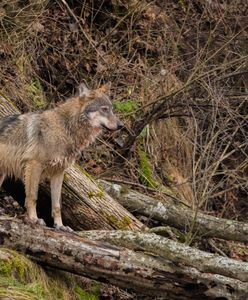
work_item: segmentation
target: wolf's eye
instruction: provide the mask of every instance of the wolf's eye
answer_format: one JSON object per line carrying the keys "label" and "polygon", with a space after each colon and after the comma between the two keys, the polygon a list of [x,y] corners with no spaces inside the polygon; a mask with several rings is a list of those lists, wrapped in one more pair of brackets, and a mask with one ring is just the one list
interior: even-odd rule
{"label": "wolf's eye", "polygon": [[102,106],[101,109],[102,112],[107,113],[109,112],[109,107],[107,106]]}

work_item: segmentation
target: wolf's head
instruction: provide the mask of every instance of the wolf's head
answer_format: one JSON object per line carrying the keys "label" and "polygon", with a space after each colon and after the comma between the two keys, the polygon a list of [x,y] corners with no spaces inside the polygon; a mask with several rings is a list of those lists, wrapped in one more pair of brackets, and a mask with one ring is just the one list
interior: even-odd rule
{"label": "wolf's head", "polygon": [[85,104],[83,111],[84,115],[86,116],[89,121],[90,125],[95,128],[98,128],[102,127],[112,131],[116,130],[121,129],[124,125],[117,117],[113,112],[113,107],[112,103],[110,99],[110,89],[111,85],[108,83],[95,90],[89,90],[85,84],[81,83],[79,87],[79,97],[84,98]]}

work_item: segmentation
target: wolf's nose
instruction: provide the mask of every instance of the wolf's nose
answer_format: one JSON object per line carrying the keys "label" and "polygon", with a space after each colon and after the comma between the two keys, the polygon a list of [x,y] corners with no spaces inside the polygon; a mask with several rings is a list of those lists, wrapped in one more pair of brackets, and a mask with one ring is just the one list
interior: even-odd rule
{"label": "wolf's nose", "polygon": [[123,128],[124,127],[124,123],[120,121],[118,121],[117,126],[117,128],[118,130]]}

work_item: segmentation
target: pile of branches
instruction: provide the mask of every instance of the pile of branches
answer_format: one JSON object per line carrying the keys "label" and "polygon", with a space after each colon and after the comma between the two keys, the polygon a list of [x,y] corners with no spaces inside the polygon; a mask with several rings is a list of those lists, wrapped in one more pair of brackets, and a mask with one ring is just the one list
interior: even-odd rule
{"label": "pile of branches", "polygon": [[[157,221],[165,226],[149,229],[134,217],[128,222],[124,223],[116,217],[115,222],[104,225],[105,216],[101,209],[101,204],[98,198],[98,205],[93,208],[98,210],[97,219],[100,230],[79,231],[84,228],[77,220],[78,209],[84,210],[87,205],[84,196],[77,194],[76,187],[63,195],[65,201],[64,212],[67,223],[76,226],[78,230],[73,233],[60,232],[50,228],[25,223],[22,218],[11,217],[6,215],[0,216],[0,245],[28,254],[30,258],[43,265],[93,279],[101,282],[110,283],[124,289],[152,299],[163,297],[162,299],[216,299],[220,297],[226,299],[246,299],[248,295],[248,263],[228,258],[226,254],[220,250],[213,239],[214,237],[242,242],[247,242],[248,224],[209,216],[199,212],[196,216],[192,210],[177,203],[175,199],[165,198],[161,201],[131,190],[125,192],[123,186],[100,181],[99,184],[115,198],[111,198],[112,212],[116,214],[125,213],[126,217],[130,215],[124,208]],[[212,248],[212,253],[206,252],[178,241],[179,237],[172,228],[180,229],[181,236],[190,232],[206,240]],[[96,220],[92,214],[88,214],[86,219],[80,222],[87,224]],[[76,208],[74,203],[76,194],[81,201]],[[87,188],[96,188],[93,183],[88,182]],[[91,206],[95,205],[93,198]],[[80,179],[84,179],[82,173]],[[217,256],[216,252],[222,254]],[[70,204],[70,208],[66,204]],[[115,230],[119,228],[123,230]]]}

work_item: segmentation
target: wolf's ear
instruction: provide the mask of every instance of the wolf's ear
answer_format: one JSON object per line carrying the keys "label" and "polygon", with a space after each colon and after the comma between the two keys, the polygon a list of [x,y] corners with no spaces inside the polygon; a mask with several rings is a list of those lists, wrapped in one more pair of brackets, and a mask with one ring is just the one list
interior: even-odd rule
{"label": "wolf's ear", "polygon": [[101,86],[98,90],[100,92],[106,94],[110,94],[111,86],[111,82],[109,82]]}
{"label": "wolf's ear", "polygon": [[81,97],[86,96],[86,97],[90,95],[90,91],[86,85],[86,84],[82,82],[81,84],[80,82],[78,89],[78,93],[79,97]]}

